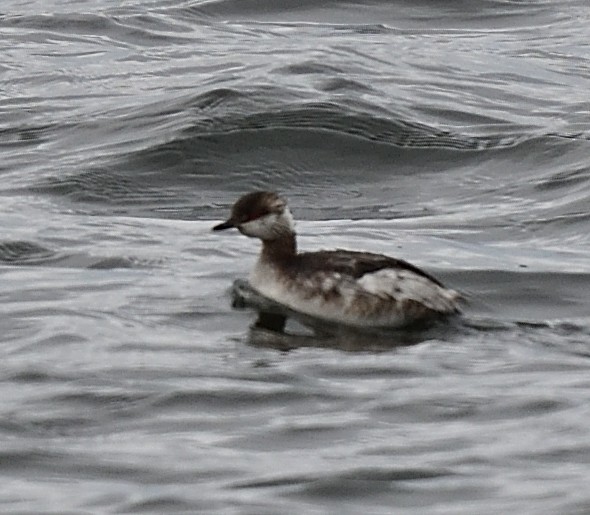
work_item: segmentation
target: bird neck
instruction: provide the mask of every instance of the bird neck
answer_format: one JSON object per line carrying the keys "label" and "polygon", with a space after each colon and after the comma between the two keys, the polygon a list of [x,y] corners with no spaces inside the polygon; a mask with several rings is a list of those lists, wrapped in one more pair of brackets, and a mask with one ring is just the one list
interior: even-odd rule
{"label": "bird neck", "polygon": [[271,263],[280,263],[294,257],[297,253],[296,236],[294,232],[286,232],[277,238],[270,240],[264,240],[262,245],[261,260]]}

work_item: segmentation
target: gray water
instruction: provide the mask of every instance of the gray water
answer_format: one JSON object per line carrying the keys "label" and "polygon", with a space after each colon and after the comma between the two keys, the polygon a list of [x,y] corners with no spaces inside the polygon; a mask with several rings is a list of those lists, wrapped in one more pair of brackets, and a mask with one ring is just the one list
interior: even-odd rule
{"label": "gray water", "polygon": [[[0,239],[0,510],[5,513],[161,513],[582,514],[590,512],[590,107],[590,10],[585,0],[374,1],[353,2],[221,0],[7,1],[0,15],[0,214],[3,229]],[[247,276],[259,244],[236,234],[210,232],[239,194],[259,188],[278,190],[289,199],[298,227],[301,249],[348,248],[382,252],[409,260],[460,291],[469,299],[462,319],[420,332],[397,332],[377,347],[361,337],[321,340],[294,323],[288,336],[251,329],[257,313],[231,307],[231,283]]]}

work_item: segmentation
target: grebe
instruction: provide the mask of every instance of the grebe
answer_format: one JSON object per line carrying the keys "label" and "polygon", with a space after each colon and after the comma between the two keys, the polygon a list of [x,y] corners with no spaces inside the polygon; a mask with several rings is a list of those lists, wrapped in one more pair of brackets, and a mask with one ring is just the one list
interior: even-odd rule
{"label": "grebe", "polygon": [[285,200],[274,192],[260,191],[244,195],[233,205],[229,219],[213,228],[214,232],[236,227],[244,235],[262,240],[262,251],[249,279],[251,287],[260,294],[294,311],[313,318],[359,328],[400,328],[427,322],[459,312],[458,302],[460,295],[456,291],[444,287],[440,281],[406,261],[379,254],[346,250],[338,250],[298,253],[293,218]]}

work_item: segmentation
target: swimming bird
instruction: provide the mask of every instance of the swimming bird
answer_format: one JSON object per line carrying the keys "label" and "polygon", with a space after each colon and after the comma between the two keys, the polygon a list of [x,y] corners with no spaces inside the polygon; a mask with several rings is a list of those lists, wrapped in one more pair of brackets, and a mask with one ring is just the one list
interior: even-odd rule
{"label": "swimming bird", "polygon": [[458,313],[460,295],[454,290],[446,288],[439,280],[406,261],[375,253],[339,249],[298,253],[294,219],[284,198],[272,191],[258,191],[244,195],[235,202],[228,220],[213,227],[214,232],[236,227],[242,234],[262,240],[262,250],[249,278],[250,285],[259,294],[298,313],[328,322],[359,328],[401,328],[427,322]]}

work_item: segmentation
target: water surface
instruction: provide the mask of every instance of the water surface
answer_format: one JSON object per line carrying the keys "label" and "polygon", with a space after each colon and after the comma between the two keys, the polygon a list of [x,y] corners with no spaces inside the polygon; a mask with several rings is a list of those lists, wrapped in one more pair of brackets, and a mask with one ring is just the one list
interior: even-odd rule
{"label": "water surface", "polygon": [[[590,511],[588,426],[590,421],[590,237],[589,12],[584,1],[317,2],[203,1],[139,0],[121,3],[87,1],[7,3],[1,15],[0,161],[3,233],[0,239],[0,339],[4,356],[0,368],[0,510],[9,513],[424,513],[586,513]],[[378,348],[360,339],[318,340],[293,323],[288,329],[308,336],[294,340],[250,329],[256,313],[231,308],[231,283],[247,276],[259,244],[236,234],[211,234],[238,195],[259,188],[282,191],[297,218],[301,249],[348,248],[382,252],[412,261],[464,293],[469,301],[462,320],[418,333],[398,333]]]}

